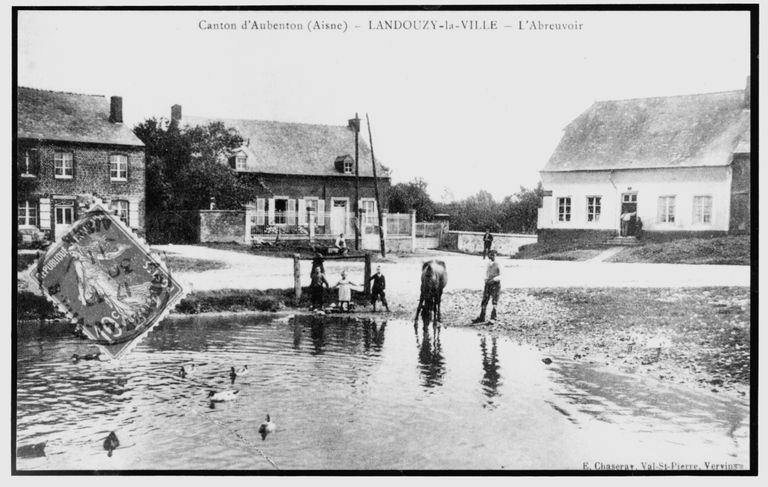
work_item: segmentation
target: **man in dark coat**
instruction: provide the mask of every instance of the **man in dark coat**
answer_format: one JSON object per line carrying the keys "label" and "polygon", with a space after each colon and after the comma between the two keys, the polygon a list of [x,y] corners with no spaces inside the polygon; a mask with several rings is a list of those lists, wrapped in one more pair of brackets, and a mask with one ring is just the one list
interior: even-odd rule
{"label": "man in dark coat", "polygon": [[483,237],[484,250],[483,251],[483,259],[485,259],[488,254],[491,250],[493,240],[493,236],[491,234],[489,229],[486,229],[486,231]]}
{"label": "man in dark coat", "polygon": [[373,307],[373,311],[376,312],[376,301],[380,298],[382,303],[388,312],[390,311],[386,299],[385,293],[386,283],[384,275],[381,272],[381,266],[377,266],[376,272],[370,279],[373,283],[371,290],[371,303]]}

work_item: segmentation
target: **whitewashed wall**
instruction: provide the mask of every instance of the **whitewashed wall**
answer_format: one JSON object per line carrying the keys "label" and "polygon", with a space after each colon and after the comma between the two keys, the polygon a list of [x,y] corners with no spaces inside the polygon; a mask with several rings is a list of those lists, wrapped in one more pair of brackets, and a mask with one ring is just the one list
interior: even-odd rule
{"label": "whitewashed wall", "polygon": [[[644,230],[659,231],[727,231],[729,223],[731,174],[729,166],[703,168],[679,168],[609,171],[586,171],[562,173],[542,173],[543,188],[553,194],[544,198],[539,214],[538,227],[542,229],[576,229],[619,230],[619,219],[622,192],[638,192],[638,215],[642,220]],[[693,196],[712,196],[712,220],[710,224],[693,224]],[[659,196],[675,196],[675,223],[661,223],[657,221],[657,206]],[[587,222],[587,196],[600,196],[602,209],[599,221]],[[571,222],[558,221],[557,197],[571,197]]]}

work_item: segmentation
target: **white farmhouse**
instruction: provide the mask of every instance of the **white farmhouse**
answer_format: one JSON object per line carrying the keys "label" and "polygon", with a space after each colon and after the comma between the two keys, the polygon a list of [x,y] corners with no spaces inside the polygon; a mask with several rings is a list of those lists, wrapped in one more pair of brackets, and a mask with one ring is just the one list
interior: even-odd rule
{"label": "white farmhouse", "polygon": [[[606,101],[597,102],[568,125],[558,147],[541,173],[545,195],[539,212],[538,225],[541,240],[556,237],[603,240],[621,233],[633,237],[641,227],[643,236],[653,238],[750,232],[750,92],[748,79],[747,90],[680,96]],[[622,229],[621,214],[635,214],[641,224]]]}

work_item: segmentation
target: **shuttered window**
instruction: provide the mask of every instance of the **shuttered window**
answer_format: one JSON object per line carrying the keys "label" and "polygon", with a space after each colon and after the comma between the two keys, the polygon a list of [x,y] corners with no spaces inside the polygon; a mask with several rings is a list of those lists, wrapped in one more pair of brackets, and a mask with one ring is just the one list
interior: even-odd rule
{"label": "shuttered window", "polygon": [[265,199],[259,197],[256,201],[256,215],[255,224],[258,226],[263,226],[265,223]]}
{"label": "shuttered window", "polygon": [[18,203],[18,226],[36,226],[38,221],[38,215],[37,204],[33,201],[26,200]]}

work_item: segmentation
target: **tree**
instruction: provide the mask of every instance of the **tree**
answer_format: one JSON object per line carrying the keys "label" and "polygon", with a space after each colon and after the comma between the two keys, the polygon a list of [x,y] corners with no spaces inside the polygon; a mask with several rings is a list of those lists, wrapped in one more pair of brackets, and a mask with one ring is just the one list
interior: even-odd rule
{"label": "tree", "polygon": [[427,182],[420,178],[417,178],[408,183],[399,183],[391,187],[389,191],[389,210],[393,213],[406,213],[416,209],[417,221],[431,221],[435,211],[435,205],[427,192]]}
{"label": "tree", "polygon": [[540,181],[535,189],[528,189],[521,186],[519,191],[511,196],[507,196],[500,205],[501,221],[502,225],[507,232],[520,233],[534,233],[537,227],[538,213],[538,209],[541,203],[543,196],[543,187]]}
{"label": "tree", "polygon": [[205,126],[185,127],[181,129],[174,123],[151,118],[134,127],[134,131],[146,146],[146,213],[174,210],[192,210],[208,208],[211,198],[215,198],[217,207],[223,209],[239,209],[255,197],[254,187],[238,176],[236,172],[223,162],[243,143],[243,139],[234,128],[226,128],[222,122],[213,122]]}
{"label": "tree", "polygon": [[[226,162],[233,152],[243,144],[243,139],[235,129],[226,127],[220,121],[201,126],[179,128],[176,122],[152,118],[146,120],[135,127],[134,132],[145,145],[146,163],[146,228],[148,239],[152,241],[162,235],[165,240],[170,232],[164,232],[167,221],[161,217],[165,212],[174,211],[207,209],[214,197],[218,209],[239,209],[256,197],[256,187],[246,178],[240,177]],[[191,232],[192,224],[183,233]]]}

